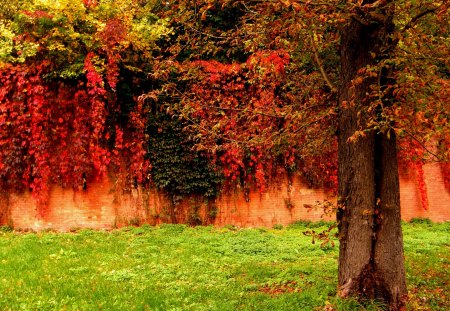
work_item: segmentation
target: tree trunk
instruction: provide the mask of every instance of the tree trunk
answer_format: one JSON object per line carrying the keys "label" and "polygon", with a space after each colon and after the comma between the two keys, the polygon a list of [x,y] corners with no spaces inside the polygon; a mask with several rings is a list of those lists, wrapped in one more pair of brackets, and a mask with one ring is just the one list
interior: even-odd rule
{"label": "tree trunk", "polygon": [[368,20],[367,14],[351,20],[341,33],[341,84],[339,88],[339,101],[340,105],[339,126],[338,176],[339,180],[339,207],[337,216],[340,242],[339,265],[339,293],[341,297],[354,296],[362,298],[379,299],[388,304],[391,310],[398,310],[403,307],[406,290],[400,211],[399,183],[397,162],[395,132],[377,133],[373,130],[366,132],[354,141],[349,141],[355,132],[363,128],[367,119],[367,108],[371,86],[377,83],[378,78],[366,78],[358,83],[354,83],[360,69],[376,63],[376,56],[380,57],[380,52],[387,43],[393,29],[392,12],[384,11],[384,22]]}

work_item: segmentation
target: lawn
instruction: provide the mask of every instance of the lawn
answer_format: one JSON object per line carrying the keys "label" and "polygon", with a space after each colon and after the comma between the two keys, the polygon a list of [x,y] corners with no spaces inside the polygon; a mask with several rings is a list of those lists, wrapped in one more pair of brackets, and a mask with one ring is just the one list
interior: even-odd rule
{"label": "lawn", "polygon": [[[192,228],[182,225],[163,225],[159,227],[130,227],[107,232],[101,231],[83,230],[73,233],[32,233],[10,232],[4,228],[0,232],[0,310],[240,310],[382,310],[382,306],[374,301],[362,304],[349,300],[344,301],[336,298],[338,248],[330,245],[321,248],[319,243],[311,244],[311,237],[302,233],[308,230],[319,231],[325,229],[327,224],[297,223],[284,228],[278,226],[274,229],[237,229],[231,226],[225,228],[199,227]],[[424,221],[404,224],[405,253],[409,294],[408,310],[450,310],[450,223],[434,224]]]}

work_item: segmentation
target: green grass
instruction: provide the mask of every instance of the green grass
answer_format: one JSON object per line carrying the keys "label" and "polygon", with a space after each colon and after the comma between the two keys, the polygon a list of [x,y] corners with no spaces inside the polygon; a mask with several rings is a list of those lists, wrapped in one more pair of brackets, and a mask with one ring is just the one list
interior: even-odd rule
{"label": "green grass", "polygon": [[[337,267],[337,247],[320,248],[317,244],[311,244],[311,238],[302,234],[306,230],[322,230],[328,224],[298,223],[287,227],[278,226],[274,229],[248,229],[201,227],[192,228],[181,225],[164,225],[157,227],[126,228],[109,232],[83,230],[76,233],[18,233],[0,229],[0,310],[272,310],[382,310],[380,304],[369,302],[363,305],[351,300],[336,299]],[[417,222],[404,225],[404,231],[408,286],[410,293],[408,307],[412,310],[450,310],[450,223],[438,224]]]}

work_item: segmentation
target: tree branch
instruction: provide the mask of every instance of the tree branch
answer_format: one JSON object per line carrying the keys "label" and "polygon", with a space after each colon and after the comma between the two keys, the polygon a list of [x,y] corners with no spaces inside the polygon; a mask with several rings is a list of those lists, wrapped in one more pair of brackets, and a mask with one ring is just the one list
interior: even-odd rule
{"label": "tree branch", "polygon": [[419,13],[413,17],[411,19],[402,29],[400,32],[402,33],[409,29],[413,27],[418,20],[427,15],[435,12],[439,9],[445,5],[446,6],[448,6],[448,4],[442,4],[436,7],[430,8],[429,8]]}
{"label": "tree branch", "polygon": [[417,138],[411,133],[408,131],[404,129],[402,130],[407,134],[421,146],[426,152],[435,157],[438,161],[442,161],[442,159],[436,154],[431,151]]}
{"label": "tree branch", "polygon": [[[235,108],[227,107],[220,107],[208,105],[204,106],[207,110],[208,109],[220,110],[227,111],[244,112],[250,109]],[[251,113],[254,114],[260,115],[272,118],[282,119],[286,118],[284,116],[280,115],[271,114],[253,110]]]}
{"label": "tree branch", "polygon": [[400,35],[414,26],[418,20],[427,15],[435,12],[441,8],[446,6],[447,8],[448,4],[442,4],[440,5],[435,7],[429,8],[419,13],[410,19],[408,23],[399,31],[396,34],[396,35],[391,44],[390,44],[384,49],[383,49],[382,53],[387,53],[397,46],[397,45],[400,40]]}
{"label": "tree branch", "polygon": [[321,61],[319,55],[314,39],[313,35],[310,40],[312,44],[313,54],[314,52],[314,58],[318,66],[322,76],[330,89],[333,93],[337,92],[337,91],[336,87],[332,84],[326,73],[324,69]]}

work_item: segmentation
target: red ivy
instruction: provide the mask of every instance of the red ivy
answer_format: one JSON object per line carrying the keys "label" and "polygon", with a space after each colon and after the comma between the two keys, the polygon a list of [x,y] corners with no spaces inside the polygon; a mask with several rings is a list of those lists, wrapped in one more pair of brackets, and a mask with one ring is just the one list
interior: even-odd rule
{"label": "red ivy", "polygon": [[404,138],[400,143],[400,148],[398,157],[399,165],[401,169],[406,169],[413,170],[416,176],[416,181],[420,196],[421,204],[423,209],[428,210],[429,206],[427,190],[425,181],[424,170],[423,170],[425,150],[423,148],[418,142],[412,139],[408,139]]}
{"label": "red ivy", "polygon": [[[112,133],[105,126],[109,111],[108,106],[116,107],[116,103],[108,101],[103,78],[93,64],[95,54],[89,53],[84,62],[86,80],[68,82],[44,80],[44,77],[53,70],[51,63],[46,61],[23,65],[7,65],[0,72],[0,188],[16,191],[30,190],[35,198],[41,213],[45,213],[51,184],[59,184],[65,187],[84,188],[87,181],[100,178],[111,168],[111,162],[116,165],[126,152],[129,156],[131,171],[140,183],[146,178],[149,165],[145,159],[144,114],[141,110],[133,112],[130,124],[125,130],[117,126],[111,130],[115,135],[115,144],[113,148],[107,147]],[[128,167],[119,168],[128,171]]]}
{"label": "red ivy", "polygon": [[192,77],[193,83],[190,87],[190,95],[183,104],[191,111],[190,117],[198,121],[198,129],[203,137],[215,137],[214,131],[220,139],[220,147],[216,149],[216,138],[205,142],[213,150],[219,150],[215,157],[219,163],[227,180],[233,182],[237,181],[254,184],[263,192],[269,179],[280,172],[295,166],[308,177],[313,185],[320,185],[336,189],[337,184],[336,155],[325,146],[321,156],[317,154],[306,161],[304,154],[301,161],[295,150],[302,144],[300,135],[289,136],[282,145],[275,134],[284,126],[295,132],[296,121],[291,119],[291,114],[286,112],[285,107],[290,99],[282,97],[280,90],[286,85],[286,67],[290,62],[290,56],[284,49],[274,51],[259,51],[250,56],[246,62],[228,64],[215,61],[197,61],[181,64],[188,75]]}

